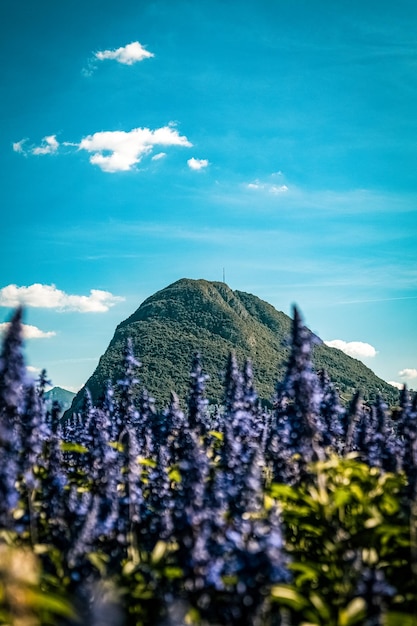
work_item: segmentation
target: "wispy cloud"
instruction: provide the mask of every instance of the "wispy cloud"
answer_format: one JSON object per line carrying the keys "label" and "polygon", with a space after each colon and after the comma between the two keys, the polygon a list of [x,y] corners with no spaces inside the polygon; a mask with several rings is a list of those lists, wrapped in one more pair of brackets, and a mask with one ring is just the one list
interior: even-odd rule
{"label": "wispy cloud", "polygon": [[413,368],[405,368],[399,372],[399,376],[406,379],[416,379],[417,377],[417,369]]}
{"label": "wispy cloud", "polygon": [[[194,225],[187,220],[180,223],[177,219],[163,223],[156,222],[113,219],[109,222],[90,222],[89,228],[94,229],[95,237],[90,246],[97,245],[97,254],[102,255],[103,245],[109,246],[121,236],[136,245],[136,239],[138,235],[175,240],[205,241],[221,245],[232,241],[247,245],[253,249],[264,249],[266,244],[273,245],[279,240],[281,248],[292,254],[292,261],[298,272],[306,273],[311,287],[311,276],[315,275],[320,286],[327,287],[336,285],[343,286],[373,286],[387,283],[387,276],[395,279],[396,288],[401,280],[400,288],[416,285],[416,276],[404,273],[403,279],[395,263],[385,264],[382,273],[379,264],[370,261],[366,263],[361,259],[356,259],[349,254],[335,254],[333,258],[335,264],[331,265],[320,255],[311,252],[320,252],[329,239],[333,245],[332,235],[323,234],[323,238],[312,238],[310,233],[293,227],[293,223],[278,220],[267,228],[261,223],[250,221],[242,227],[228,224],[220,227],[207,224],[203,227]],[[76,226],[63,233],[54,233],[54,241],[58,238],[69,245],[91,239],[88,228],[83,230]],[[288,260],[279,256],[273,259],[273,267],[269,263],[267,269],[292,271],[294,266],[288,267]],[[337,253],[340,247],[340,233],[334,241]],[[125,248],[124,254],[137,254],[136,247],[128,252]],[[259,266],[262,270],[265,266],[263,262]],[[342,298],[335,304],[342,304]],[[44,242],[50,242],[49,236]]]}
{"label": "wispy cloud", "polygon": [[[37,327],[32,325],[22,324],[23,335],[24,339],[48,339],[54,337],[57,333],[53,331],[42,331]],[[4,333],[9,327],[9,322],[4,323],[0,323],[0,333]]]}
{"label": "wispy cloud", "polygon": [[210,162],[206,159],[197,159],[193,157],[189,159],[188,159],[187,163],[190,169],[197,171],[201,170],[208,167],[209,163]]}
{"label": "wispy cloud", "polygon": [[391,192],[382,193],[373,189],[357,188],[338,190],[300,187],[295,181],[288,180],[284,172],[279,171],[262,177],[247,181],[243,181],[238,185],[224,186],[218,189],[217,194],[219,201],[242,205],[253,206],[254,197],[259,197],[259,206],[268,211],[276,206],[277,199],[285,197],[285,206],[291,210],[296,208],[300,219],[304,219],[306,214],[314,211],[325,218],[328,214],[341,216],[383,214],[390,214],[394,204],[396,212],[403,214],[415,212],[416,200],[417,196],[414,192],[398,194]]}
{"label": "wispy cloud", "polygon": [[162,159],[166,157],[168,155],[164,152],[161,152],[156,154],[152,157],[152,161],[157,161]]}
{"label": "wispy cloud", "polygon": [[[342,301],[335,303],[340,305],[351,304],[360,304],[364,303],[383,302],[387,302],[400,300],[404,300],[417,299],[417,296],[403,296],[399,297],[380,298],[368,299],[363,299]],[[415,281],[409,279],[408,281],[411,285],[415,285]],[[405,279],[405,283],[406,281],[408,279]]]}
{"label": "wispy cloud", "polygon": [[256,180],[255,181],[247,184],[247,189],[254,191],[261,191],[275,195],[285,193],[289,191],[289,187],[284,184],[279,185],[270,183],[266,183]]}
{"label": "wispy cloud", "polygon": [[92,289],[89,296],[71,295],[57,289],[55,285],[47,285],[36,283],[29,286],[23,286],[19,287],[13,284],[3,287],[0,291],[0,306],[7,307],[14,307],[21,305],[29,307],[54,309],[61,311],[77,311],[83,313],[107,312],[110,308],[119,302],[124,301],[124,298],[114,295],[107,291]]}
{"label": "wispy cloud", "polygon": [[14,152],[22,154],[25,154],[26,152],[24,145],[26,143],[27,139],[23,139],[21,140],[13,143],[12,146]]}
{"label": "wispy cloud", "polygon": [[285,183],[285,178],[282,170],[277,172],[274,172],[262,180],[258,178],[248,183],[243,184],[246,191],[275,195],[285,194],[289,191],[289,187]]}
{"label": "wispy cloud", "polygon": [[40,145],[38,146],[34,145],[26,146],[28,139],[23,139],[19,141],[12,144],[13,150],[14,152],[19,153],[25,155],[31,154],[36,156],[43,155],[48,155],[53,154],[57,152],[60,145],[56,138],[56,135],[50,135],[44,137]]}
{"label": "wispy cloud", "polygon": [[110,60],[115,60],[121,64],[132,65],[145,59],[154,57],[154,54],[145,49],[137,40],[125,46],[110,50],[97,51],[93,57],[99,61]]}
{"label": "wispy cloud", "polygon": [[351,342],[347,342],[339,339],[328,341],[324,341],[325,344],[330,347],[339,349],[340,350],[349,356],[359,359],[366,358],[372,358],[376,356],[377,352],[375,348],[368,343],[355,341]]}

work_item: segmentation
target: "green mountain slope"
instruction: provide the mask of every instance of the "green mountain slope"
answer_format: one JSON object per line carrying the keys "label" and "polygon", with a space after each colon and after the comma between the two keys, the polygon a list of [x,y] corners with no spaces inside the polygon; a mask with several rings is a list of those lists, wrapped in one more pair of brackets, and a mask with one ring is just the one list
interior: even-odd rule
{"label": "green mountain slope", "polygon": [[45,392],[44,397],[46,402],[46,406],[49,410],[52,406],[52,402],[57,401],[60,405],[62,410],[65,410],[69,408],[76,394],[68,390],[62,388],[57,386],[49,390],[50,391]]}
{"label": "green mountain slope", "polygon": [[[253,360],[256,385],[260,397],[268,402],[272,398],[276,381],[284,372],[288,349],[285,344],[291,330],[291,318],[252,294],[232,290],[224,283],[201,280],[181,279],[145,300],[137,310],[117,327],[114,336],[91,378],[86,383],[92,394],[94,402],[98,400],[108,379],[115,381],[120,378],[123,352],[128,337],[132,337],[135,353],[142,364],[139,374],[141,382],[155,398],[159,407],[166,405],[171,389],[184,399],[188,391],[189,372],[193,354],[198,350],[202,353],[204,369],[211,376],[206,389],[212,402],[222,402],[222,374],[229,351],[234,350],[241,363],[246,356]],[[380,392],[389,403],[395,402],[399,393],[362,363],[319,341],[315,349],[314,359],[316,369],[325,368],[341,392],[349,398],[357,387],[362,390],[366,399],[370,399]],[[76,410],[82,400],[80,391],[73,403],[72,409]]]}

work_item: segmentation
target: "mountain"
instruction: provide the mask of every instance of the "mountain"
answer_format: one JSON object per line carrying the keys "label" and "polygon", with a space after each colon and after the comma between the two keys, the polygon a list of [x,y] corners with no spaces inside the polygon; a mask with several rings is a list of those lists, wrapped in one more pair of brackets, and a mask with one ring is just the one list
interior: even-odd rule
{"label": "mountain", "polygon": [[[204,370],[211,376],[206,389],[211,402],[221,402],[223,393],[222,376],[228,352],[234,350],[241,364],[246,356],[252,359],[258,395],[265,401],[270,401],[277,381],[284,374],[288,348],[285,344],[291,330],[291,319],[266,302],[253,295],[239,291],[232,291],[225,283],[202,280],[181,279],[146,299],[134,313],[117,327],[114,336],[95,371],[86,384],[95,402],[100,398],[107,380],[117,381],[121,377],[123,354],[127,339],[132,338],[135,355],[142,364],[139,373],[140,380],[161,407],[167,404],[171,390],[175,390],[181,399],[187,395],[190,368],[193,354],[198,350],[202,355]],[[377,376],[361,362],[318,340],[314,352],[314,363],[317,370],[325,369],[345,399],[349,399],[356,389],[361,389],[365,399],[373,399],[379,392],[389,404],[398,401],[398,391]],[[73,401],[71,412],[79,407],[82,400],[82,389]]]}
{"label": "mountain", "polygon": [[46,402],[46,406],[49,410],[51,407],[53,402],[56,401],[60,404],[61,410],[65,411],[71,406],[72,402],[76,395],[77,394],[57,386],[49,390],[50,391],[45,392],[44,397]]}

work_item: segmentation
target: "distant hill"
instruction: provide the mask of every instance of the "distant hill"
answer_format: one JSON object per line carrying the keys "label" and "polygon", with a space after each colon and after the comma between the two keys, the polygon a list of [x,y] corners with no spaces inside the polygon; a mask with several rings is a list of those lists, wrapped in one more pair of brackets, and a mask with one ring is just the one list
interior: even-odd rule
{"label": "distant hill", "polygon": [[[202,280],[181,279],[151,296],[127,319],[119,324],[109,345],[95,371],[86,384],[95,402],[100,398],[107,380],[115,381],[120,378],[124,347],[128,337],[132,338],[135,354],[142,364],[139,374],[141,381],[161,407],[167,404],[171,390],[175,390],[181,399],[187,396],[190,367],[193,354],[198,350],[202,354],[204,370],[211,376],[206,389],[211,402],[221,402],[223,393],[222,376],[228,352],[234,350],[241,364],[246,356],[253,360],[256,386],[260,398],[269,401],[273,395],[276,382],[283,375],[288,352],[286,341],[290,334],[291,318],[254,295],[239,291],[232,291],[225,283]],[[398,391],[377,376],[361,362],[348,356],[339,350],[326,346],[320,339],[313,353],[316,370],[325,368],[345,399],[349,399],[356,389],[362,389],[365,399],[373,399],[379,392],[389,404],[398,400]],[[82,400],[82,389],[74,400],[71,410],[76,410]]]}
{"label": "distant hill", "polygon": [[44,393],[47,408],[50,409],[52,405],[53,401],[57,401],[60,405],[62,411],[66,411],[71,405],[74,398],[77,394],[57,386]]}

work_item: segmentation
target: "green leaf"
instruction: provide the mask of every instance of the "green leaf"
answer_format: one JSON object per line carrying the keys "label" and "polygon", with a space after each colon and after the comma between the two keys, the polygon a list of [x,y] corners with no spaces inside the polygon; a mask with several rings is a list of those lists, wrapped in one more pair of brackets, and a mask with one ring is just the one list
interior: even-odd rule
{"label": "green leaf", "polygon": [[271,486],[271,496],[277,499],[288,499],[297,500],[300,496],[298,492],[292,487],[287,485],[274,483]]}
{"label": "green leaf", "polygon": [[271,599],[276,602],[294,610],[299,611],[306,607],[307,603],[305,599],[294,587],[287,585],[274,585],[271,589]]}
{"label": "green leaf", "polygon": [[33,549],[34,553],[39,555],[43,554],[47,554],[50,552],[51,548],[51,546],[47,544],[35,544],[33,547]]}
{"label": "green leaf", "polygon": [[223,441],[223,433],[219,432],[220,431],[211,430],[210,432],[209,430],[209,435],[210,435],[220,441]]}
{"label": "green leaf", "polygon": [[366,610],[366,604],[364,598],[358,597],[352,600],[345,609],[341,609],[339,612],[338,626],[352,626],[355,624],[361,623],[365,616]]}
{"label": "green leaf", "polygon": [[369,518],[365,520],[364,525],[364,527],[368,529],[372,529],[380,525],[382,521],[382,517],[379,515],[373,515],[375,516]]}
{"label": "green leaf", "polygon": [[68,452],[85,453],[89,451],[86,447],[76,443],[72,442],[61,442],[60,444],[60,448],[62,452]]}
{"label": "green leaf", "polygon": [[312,592],[309,597],[311,602],[318,612],[320,617],[324,619],[326,623],[331,623],[331,616],[329,608],[322,597],[317,593]]}
{"label": "green leaf", "polygon": [[140,457],[139,460],[139,464],[143,466],[148,467],[155,468],[156,466],[156,462],[150,459],[144,458],[145,457]]}
{"label": "green leaf", "polygon": [[313,581],[317,579],[318,575],[317,567],[313,565],[307,563],[295,562],[291,562],[288,566],[291,571],[295,572],[296,580],[296,585],[300,584],[305,581]]}
{"label": "green leaf", "polygon": [[116,441],[118,442],[110,442],[109,441],[108,446],[113,448],[114,449],[119,452],[123,452],[125,448],[125,446],[123,443]]}
{"label": "green leaf", "polygon": [[339,488],[334,491],[333,496],[333,502],[336,508],[344,507],[351,500],[351,496],[350,491],[346,488]]}
{"label": "green leaf", "polygon": [[87,555],[88,559],[93,566],[98,570],[100,574],[104,577],[107,571],[107,564],[109,561],[109,556],[103,553],[92,552]]}
{"label": "green leaf", "polygon": [[195,624],[199,624],[201,620],[200,619],[200,615],[197,609],[195,608],[190,608],[187,613],[184,620],[186,625],[191,626]]}
{"label": "green leaf", "polygon": [[169,471],[168,476],[171,481],[179,483],[181,482],[181,475],[178,469],[176,468],[174,468]]}
{"label": "green leaf", "polygon": [[160,540],[156,543],[156,544],[152,552],[151,557],[151,563],[155,565],[156,564],[160,562],[166,554],[168,550],[168,546],[167,542]]}
{"label": "green leaf", "polygon": [[74,618],[76,618],[76,614],[70,603],[65,599],[57,595],[50,593],[51,592],[46,593],[28,590],[27,593],[28,604],[32,606],[40,609],[44,612],[49,612],[58,615]]}
{"label": "green leaf", "polygon": [[170,580],[173,579],[178,579],[182,578],[183,574],[183,572],[181,568],[172,566],[169,566],[164,568],[164,572],[165,576]]}
{"label": "green leaf", "polygon": [[123,575],[129,576],[130,575],[137,569],[137,563],[136,563],[132,561],[127,561],[124,565],[122,571]]}

